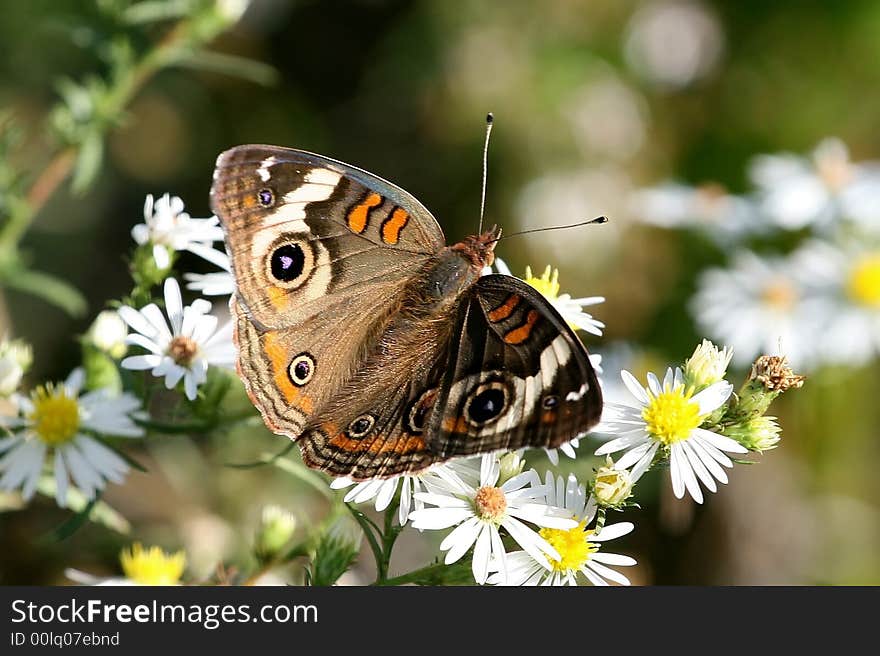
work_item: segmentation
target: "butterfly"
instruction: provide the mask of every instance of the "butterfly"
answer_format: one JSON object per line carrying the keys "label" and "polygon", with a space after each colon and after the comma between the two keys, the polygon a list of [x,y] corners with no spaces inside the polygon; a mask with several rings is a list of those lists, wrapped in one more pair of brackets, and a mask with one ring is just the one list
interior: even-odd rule
{"label": "butterfly", "polygon": [[520,447],[556,447],[585,433],[600,420],[602,393],[585,347],[562,317],[537,290],[513,276],[481,273],[492,263],[500,229],[494,228],[449,246],[433,215],[409,193],[374,174],[320,155],[276,146],[243,144],[219,155],[211,189],[211,208],[221,221],[237,287],[229,303],[234,320],[239,375],[268,428],[297,442],[306,465],[357,481],[417,472],[451,458]]}

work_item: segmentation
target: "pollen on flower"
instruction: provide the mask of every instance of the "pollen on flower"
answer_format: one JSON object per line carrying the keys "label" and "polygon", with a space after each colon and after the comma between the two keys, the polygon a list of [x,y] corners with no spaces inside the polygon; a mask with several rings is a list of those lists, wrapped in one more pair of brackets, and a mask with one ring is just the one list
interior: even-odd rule
{"label": "pollen on flower", "polygon": [[177,336],[172,339],[168,347],[168,355],[173,359],[175,363],[181,366],[188,366],[192,361],[198,350],[198,345],[190,338],[182,336]]}
{"label": "pollen on flower", "polygon": [[33,428],[39,439],[50,446],[57,446],[69,441],[75,436],[80,424],[80,416],[79,405],[76,399],[68,396],[63,386],[56,387],[50,384],[37,387],[32,397],[33,409],[28,418],[33,422]]}
{"label": "pollen on flower", "polygon": [[560,572],[567,572],[579,570],[599,548],[598,544],[591,543],[588,539],[594,532],[585,530],[586,520],[583,520],[576,527],[569,529],[560,529],[542,528],[538,533],[560,554],[560,559],[555,561],[551,560],[551,565],[554,570]]}
{"label": "pollen on flower", "polygon": [[477,515],[482,518],[488,520],[497,520],[501,518],[506,510],[507,506],[506,498],[504,493],[500,488],[485,486],[478,489],[474,498],[474,504]]}
{"label": "pollen on flower", "polygon": [[858,303],[863,305],[880,308],[880,252],[874,252],[860,259],[851,270],[847,286],[848,295]]}
{"label": "pollen on flower", "polygon": [[161,549],[155,546],[145,549],[140,543],[136,543],[128,550],[123,550],[120,555],[120,561],[126,577],[133,582],[145,585],[174,585],[180,582],[186,563],[185,555],[183,551],[172,554],[167,554]]}
{"label": "pollen on flower", "polygon": [[524,281],[538,291],[547,298],[552,300],[558,298],[560,289],[558,279],[559,273],[558,269],[553,269],[548,265],[545,269],[541,277],[535,277],[532,272],[530,267],[527,265]]}
{"label": "pollen on flower", "polygon": [[692,430],[698,427],[701,421],[701,417],[699,413],[699,405],[691,400],[692,390],[687,390],[681,385],[671,390],[667,389],[660,394],[651,398],[650,403],[642,410],[642,416],[646,423],[646,430],[652,437],[666,445],[688,438]]}

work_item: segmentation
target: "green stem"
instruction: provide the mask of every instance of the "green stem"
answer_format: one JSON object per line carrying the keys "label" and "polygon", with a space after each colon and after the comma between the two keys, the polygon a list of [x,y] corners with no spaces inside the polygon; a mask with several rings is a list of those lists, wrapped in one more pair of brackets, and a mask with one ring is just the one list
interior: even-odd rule
{"label": "green stem", "polygon": [[377,527],[359,510],[349,503],[344,503],[363,531],[374,556],[378,571],[383,560],[383,551],[373,532],[374,529],[379,532]]}
{"label": "green stem", "polygon": [[373,585],[380,586],[396,586],[410,583],[420,585],[447,585],[452,583],[465,584],[474,584],[471,572],[471,566],[467,559],[463,559],[453,564],[449,565],[440,562],[431,564],[405,574],[375,582]]}
{"label": "green stem", "polygon": [[[377,575],[376,584],[381,585],[387,578],[392,553],[395,542],[403,527],[394,525],[394,517],[399,506],[399,494],[394,497],[393,502],[386,508],[384,518],[384,530],[382,534],[382,557],[381,562],[377,560]],[[408,484],[404,480],[402,484]]]}

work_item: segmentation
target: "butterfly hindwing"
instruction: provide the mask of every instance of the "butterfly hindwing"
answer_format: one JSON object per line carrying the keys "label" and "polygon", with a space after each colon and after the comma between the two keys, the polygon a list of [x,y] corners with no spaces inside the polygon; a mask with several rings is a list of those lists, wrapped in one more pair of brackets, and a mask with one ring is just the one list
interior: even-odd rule
{"label": "butterfly hindwing", "polygon": [[442,459],[501,449],[513,449],[532,446],[553,448],[585,433],[599,421],[602,405],[601,390],[586,350],[574,332],[546,299],[528,284],[510,276],[490,275],[481,278],[461,305],[446,365],[446,373],[429,426],[431,449]]}

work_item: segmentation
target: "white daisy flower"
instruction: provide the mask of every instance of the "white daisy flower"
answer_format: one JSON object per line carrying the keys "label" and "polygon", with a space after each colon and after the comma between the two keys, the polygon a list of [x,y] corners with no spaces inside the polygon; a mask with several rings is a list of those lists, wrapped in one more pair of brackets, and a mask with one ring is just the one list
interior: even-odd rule
{"label": "white daisy flower", "polygon": [[176,279],[167,278],[164,285],[165,306],[168,322],[157,305],[151,303],[139,310],[126,306],[119,308],[120,317],[136,332],[127,336],[127,342],[144,348],[151,352],[145,355],[129,356],[120,363],[123,368],[135,370],[150,370],[155,377],[164,376],[166,388],[171,389],[183,378],[186,397],[191,400],[196,399],[198,386],[206,382],[209,365],[234,368],[236,353],[232,338],[232,325],[230,321],[218,329],[218,318],[210,314],[211,304],[203,299],[197,299],[189,306],[183,307],[180,289]]}
{"label": "white daisy flower", "polygon": [[596,450],[597,456],[626,451],[613,466],[619,470],[631,468],[632,481],[636,481],[648,470],[660,449],[669,454],[670,466],[674,495],[682,499],[686,489],[696,502],[702,503],[703,497],[699,482],[712,492],[717,491],[716,480],[727,484],[727,477],[720,465],[731,468],[733,463],[723,452],[746,453],[747,449],[732,439],[699,427],[706,416],[724,404],[732,392],[732,385],[726,381],[718,381],[694,395],[692,389],[685,388],[682,370],[668,368],[662,384],[653,373],[648,373],[648,386],[644,389],[632,374],[625,370],[620,373],[624,383],[638,402],[637,406],[606,403],[603,420],[604,432],[619,435]]}
{"label": "white daisy flower", "polygon": [[548,557],[558,560],[560,556],[554,547],[524,523],[528,522],[544,528],[567,529],[577,525],[569,511],[548,505],[545,500],[545,491],[536,472],[532,470],[513,477],[498,486],[500,470],[499,460],[493,453],[481,457],[480,477],[476,485],[454,483],[438,480],[438,489],[433,492],[414,494],[415,499],[433,507],[413,511],[409,518],[415,529],[440,530],[456,527],[441,543],[440,549],[447,552],[444,562],[450,564],[456,562],[473,547],[472,572],[477,583],[483,584],[488,580],[490,562],[496,562],[498,571],[506,572],[506,552],[498,529],[502,527],[527,553],[549,570],[551,566]]}
{"label": "white daisy flower", "polygon": [[750,178],[760,188],[759,197],[763,212],[784,229],[795,230],[811,225],[827,226],[842,214],[859,220],[868,212],[872,222],[877,219],[876,204],[880,194],[880,177],[875,166],[855,164],[850,159],[846,145],[837,138],[828,138],[819,143],[809,158],[788,154],[757,156],[750,167]]}
{"label": "white daisy flower", "polygon": [[[536,289],[546,298],[573,329],[579,329],[598,336],[602,335],[605,324],[582,310],[586,307],[603,303],[606,298],[599,296],[578,298],[574,299],[567,293],[559,294],[558,269],[553,269],[548,265],[540,278],[532,274],[530,267],[526,268],[524,281]],[[505,275],[513,276],[509,268],[501,258],[496,257],[494,263],[495,271],[490,267],[484,267],[482,274],[487,275],[495,272]]]}
{"label": "white daisy flower", "polygon": [[88,433],[134,438],[143,436],[144,430],[133,422],[132,417],[140,407],[140,400],[128,393],[115,396],[103,388],[81,394],[85,378],[83,370],[77,367],[62,385],[49,384],[38,387],[29,398],[17,397],[18,417],[0,417],[0,425],[11,431],[11,435],[0,439],[0,489],[10,491],[21,488],[24,499],[29,500],[34,494],[48,455],[52,454],[58,506],[66,506],[68,488],[71,480],[90,499],[103,489],[107,481],[121,483],[129,469],[125,460]]}
{"label": "white daisy flower", "polygon": [[752,204],[744,198],[730,194],[719,184],[707,184],[695,187],[674,183],[667,183],[662,185],[637,191],[631,199],[630,210],[634,217],[642,222],[664,228],[678,228],[698,230],[722,245],[750,235],[767,232],[767,223]]}
{"label": "white daisy flower", "polygon": [[212,249],[212,262],[220,267],[222,271],[203,274],[189,273],[184,274],[184,278],[188,281],[187,288],[207,296],[230,295],[235,292],[235,284],[231,269],[230,257],[224,252]]}
{"label": "white daisy flower", "polygon": [[184,202],[178,197],[167,193],[154,202],[152,194],[147,195],[144,207],[144,223],[135,225],[132,230],[132,237],[140,246],[149,243],[153,245],[153,257],[159,269],[166,269],[171,265],[170,252],[187,250],[214,262],[213,257],[209,251],[213,251],[212,242],[223,240],[223,232],[219,225],[219,219],[213,216],[205,219],[193,219],[184,210]]}
{"label": "white daisy flower", "polygon": [[698,289],[689,306],[701,331],[733,348],[733,362],[738,366],[748,366],[758,355],[777,353],[781,348],[792,362],[805,369],[809,368],[818,355],[816,348],[819,330],[826,308],[807,294],[809,271],[789,259],[761,257],[749,251],[742,251],[733,256],[731,268],[711,268],[698,277]]}
{"label": "white daisy flower", "polygon": [[824,241],[811,240],[791,256],[810,276],[809,292],[812,296],[814,304],[822,308],[824,323],[816,336],[817,350],[824,362],[857,366],[864,365],[880,354],[880,247],[872,248],[864,243],[850,243],[838,248]]}
{"label": "white daisy flower", "polygon": [[624,522],[604,526],[599,532],[586,528],[596,517],[597,506],[594,499],[586,494],[585,486],[579,484],[574,475],[554,477],[551,472],[547,472],[545,481],[546,503],[551,506],[564,508],[578,524],[571,529],[541,528],[540,535],[556,549],[560,557],[552,561],[550,571],[525,551],[511,552],[507,557],[507,574],[497,570],[489,579],[489,583],[497,585],[527,586],[544,585],[558,586],[565,585],[576,586],[579,572],[591,583],[597,586],[606,586],[608,580],[623,585],[630,585],[629,578],[606,565],[623,566],[632,566],[637,563],[632,557],[601,552],[601,543],[630,533],[634,528],[632,523]]}
{"label": "white daisy flower", "polygon": [[424,508],[424,502],[416,498],[415,494],[433,491],[432,483],[437,479],[445,480],[454,485],[465,485],[464,481],[457,471],[445,464],[439,464],[417,474],[404,474],[385,479],[378,479],[356,482],[347,477],[340,477],[333,480],[330,487],[336,489],[352,488],[345,495],[343,502],[359,504],[374,500],[376,512],[384,512],[391,503],[399,486],[400,490],[400,500],[398,510],[399,526],[404,526],[413,510],[420,510]]}

